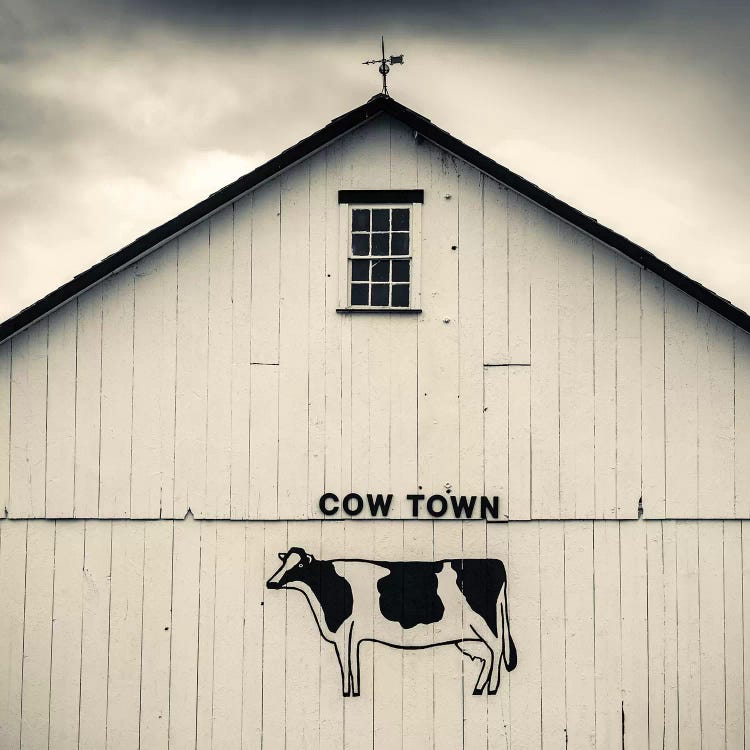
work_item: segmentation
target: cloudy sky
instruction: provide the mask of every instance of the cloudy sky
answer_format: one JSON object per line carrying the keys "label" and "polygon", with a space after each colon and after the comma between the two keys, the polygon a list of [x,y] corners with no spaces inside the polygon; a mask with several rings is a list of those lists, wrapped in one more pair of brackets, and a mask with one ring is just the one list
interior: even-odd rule
{"label": "cloudy sky", "polygon": [[0,321],[8,317],[115,250],[263,162],[379,90],[377,71],[359,62],[377,55],[382,32],[392,53],[405,53],[407,65],[393,70],[390,94],[469,144],[642,245],[744,309],[750,311],[750,99],[749,13],[747,2],[680,0],[579,0],[343,3],[330,0],[255,3],[251,0],[62,0],[0,0]]}

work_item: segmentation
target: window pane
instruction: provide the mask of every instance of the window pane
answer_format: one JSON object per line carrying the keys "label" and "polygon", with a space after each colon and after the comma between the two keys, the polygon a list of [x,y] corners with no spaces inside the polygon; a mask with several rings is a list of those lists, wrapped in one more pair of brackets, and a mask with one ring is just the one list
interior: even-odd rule
{"label": "window pane", "polygon": [[366,260],[354,260],[352,263],[352,281],[369,281],[369,267],[370,261]]}
{"label": "window pane", "polygon": [[390,263],[386,259],[381,261],[372,261],[372,281],[387,282],[389,279],[389,267]]}
{"label": "window pane", "polygon": [[404,232],[405,233],[396,233],[392,234],[391,254],[396,255],[405,255],[409,253],[409,234]]}
{"label": "window pane", "polygon": [[354,209],[352,212],[352,231],[370,231],[370,209]]}
{"label": "window pane", "polygon": [[374,306],[388,306],[389,288],[389,284],[372,284],[372,299],[371,304]]}
{"label": "window pane", "polygon": [[351,305],[368,305],[368,284],[355,284],[357,283],[351,285]]}
{"label": "window pane", "polygon": [[352,236],[352,250],[354,255],[369,255],[369,239],[370,235],[366,234],[356,234]]}
{"label": "window pane", "polygon": [[392,261],[392,280],[395,282],[409,282],[409,260],[404,260],[402,261]]}
{"label": "window pane", "polygon": [[390,229],[389,216],[390,212],[389,209],[372,209],[372,231],[387,231]]}
{"label": "window pane", "polygon": [[382,234],[372,234],[372,255],[388,255],[388,244],[389,236],[386,232]]}
{"label": "window pane", "polygon": [[409,307],[409,284],[399,284],[392,287],[392,307]]}
{"label": "window pane", "polygon": [[392,231],[404,230],[408,231],[409,227],[409,209],[393,209],[392,214]]}

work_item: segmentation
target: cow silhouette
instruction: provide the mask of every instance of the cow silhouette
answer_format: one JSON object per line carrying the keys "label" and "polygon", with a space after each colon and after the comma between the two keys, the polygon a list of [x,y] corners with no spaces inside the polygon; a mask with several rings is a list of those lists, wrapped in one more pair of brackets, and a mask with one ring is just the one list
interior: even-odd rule
{"label": "cow silhouette", "polygon": [[510,672],[516,667],[517,658],[509,624],[505,567],[499,559],[451,559],[432,562],[393,562],[352,559],[318,560],[299,546],[278,554],[282,564],[266,583],[268,589],[296,589],[304,594],[312,610],[322,637],[334,645],[341,672],[343,696],[360,695],[359,651],[362,642],[371,641],[402,649],[422,649],[435,646],[453,644],[463,653],[482,663],[473,693],[477,695],[486,691],[491,695],[498,692],[502,662]]}

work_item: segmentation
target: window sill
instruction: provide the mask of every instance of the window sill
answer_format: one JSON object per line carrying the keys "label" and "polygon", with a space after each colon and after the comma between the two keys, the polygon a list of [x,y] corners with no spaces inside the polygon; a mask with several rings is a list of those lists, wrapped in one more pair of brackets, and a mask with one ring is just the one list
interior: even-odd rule
{"label": "window sill", "polygon": [[344,314],[353,313],[385,313],[408,314],[419,314],[423,311],[419,308],[389,307],[382,306],[384,307],[351,307],[337,308],[335,312]]}

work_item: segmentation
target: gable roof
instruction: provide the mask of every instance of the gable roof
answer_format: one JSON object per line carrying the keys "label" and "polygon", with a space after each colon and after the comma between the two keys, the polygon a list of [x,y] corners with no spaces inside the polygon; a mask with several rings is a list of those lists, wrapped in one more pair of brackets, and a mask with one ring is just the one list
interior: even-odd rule
{"label": "gable roof", "polygon": [[750,315],[669,265],[645,249],[550,194],[462,142],[424,117],[385,95],[379,93],[364,104],[333,120],[329,124],[249,173],[223,188],[171,220],[150,231],[80,274],[0,325],[0,342],[14,334],[150,250],[168,240],[293,164],[302,160],[332,141],[376,116],[385,113],[402,122],[423,137],[469,163],[480,170],[650,270],[746,331],[750,332]]}

